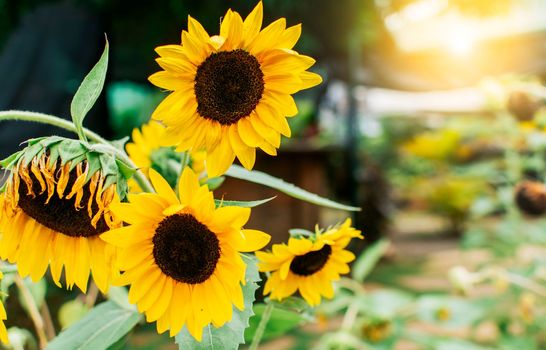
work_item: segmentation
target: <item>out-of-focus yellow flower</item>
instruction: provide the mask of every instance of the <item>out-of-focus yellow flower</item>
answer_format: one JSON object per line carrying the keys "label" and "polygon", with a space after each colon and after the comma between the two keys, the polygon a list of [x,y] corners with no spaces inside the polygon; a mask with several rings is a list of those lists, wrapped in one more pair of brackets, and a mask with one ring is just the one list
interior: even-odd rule
{"label": "out-of-focus yellow flower", "polygon": [[446,129],[434,132],[426,132],[418,135],[410,141],[401,146],[403,151],[414,156],[436,161],[446,160],[453,157],[460,143],[461,137],[460,133],[453,130]]}

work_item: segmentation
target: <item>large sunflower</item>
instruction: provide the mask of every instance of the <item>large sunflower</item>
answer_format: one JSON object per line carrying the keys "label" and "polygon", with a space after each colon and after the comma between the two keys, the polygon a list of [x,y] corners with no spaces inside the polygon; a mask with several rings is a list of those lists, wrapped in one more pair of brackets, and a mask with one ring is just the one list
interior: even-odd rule
{"label": "large sunflower", "polygon": [[355,258],[354,254],[345,249],[353,237],[363,238],[359,231],[351,227],[351,220],[347,219],[341,226],[332,228],[323,233],[318,232],[312,237],[289,238],[288,244],[274,244],[271,253],[263,252],[255,252],[259,262],[258,268],[262,272],[272,272],[264,287],[264,295],[271,294],[271,299],[281,300],[299,291],[302,297],[313,307],[321,303],[321,297],[332,298],[334,293],[332,281],[338,280],[341,274],[349,273],[349,263]]}
{"label": "large sunflower", "polygon": [[151,168],[149,174],[157,194],[143,193],[128,196],[129,203],[118,203],[111,206],[116,216],[130,225],[102,234],[100,238],[120,248],[118,256],[118,267],[124,271],[118,284],[125,285],[130,284],[129,301],[136,304],[140,312],[144,312],[148,322],[156,321],[159,334],[169,329],[172,337],[185,325],[196,340],[201,340],[203,327],[211,322],[216,328],[231,320],[233,305],[242,310],[244,306],[241,284],[244,280],[246,267],[239,253],[258,250],[269,242],[270,236],[260,231],[241,229],[249,218],[250,209],[230,206],[216,208],[212,193],[206,185],[200,186],[196,174],[187,166],[181,176],[178,198],[165,180]]}
{"label": "large sunflower", "polygon": [[286,28],[286,20],[282,17],[261,30],[263,14],[261,1],[244,21],[236,11],[228,10],[221,23],[220,35],[211,37],[196,19],[188,17],[188,31],[182,31],[181,45],[168,45],[155,48],[160,57],[156,60],[164,70],[150,76],[149,80],[157,86],[173,92],[154,111],[153,118],[162,121],[167,127],[166,141],[177,146],[177,150],[205,149],[207,153],[207,169],[210,176],[218,176],[225,172],[236,156],[246,169],[250,169],[254,166],[256,146],[271,155],[276,155],[276,150],[280,145],[280,134],[289,137],[291,133],[286,117],[297,115],[297,108],[291,95],[299,91],[317,85],[322,81],[319,75],[306,71],[316,60],[292,50],[301,33],[301,24]]}
{"label": "large sunflower", "polygon": [[27,165],[24,155],[12,170],[7,182],[5,192],[0,195],[0,257],[17,264],[20,275],[24,277],[29,275],[33,281],[37,281],[43,277],[49,264],[54,282],[60,287],[61,274],[64,266],[66,285],[70,290],[74,284],[86,292],[90,271],[100,291],[107,291],[113,271],[113,256],[115,249],[100,239],[98,234],[121,225],[113,217],[108,206],[116,195],[116,183],[107,184],[101,170],[97,170],[91,175],[88,161],[62,163],[60,158],[53,161],[46,151],[40,155],[35,155]]}

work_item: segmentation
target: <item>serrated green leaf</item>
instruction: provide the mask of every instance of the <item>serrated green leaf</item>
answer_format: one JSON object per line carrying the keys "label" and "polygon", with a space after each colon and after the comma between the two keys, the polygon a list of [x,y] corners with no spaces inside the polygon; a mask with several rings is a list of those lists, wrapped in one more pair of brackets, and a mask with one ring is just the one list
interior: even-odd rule
{"label": "serrated green leaf", "polygon": [[226,171],[225,175],[273,188],[294,198],[298,199],[321,206],[337,209],[351,211],[360,211],[361,208],[344,205],[322,197],[307,191],[263,172],[253,170],[249,171],[238,165],[233,165]]}
{"label": "serrated green leaf", "polygon": [[361,254],[356,261],[353,266],[352,273],[353,278],[359,282],[363,282],[379,261],[386,252],[390,245],[389,240],[382,240],[378,241],[372,245]]}
{"label": "serrated green leaf", "polygon": [[107,39],[106,41],[105,48],[101,57],[97,63],[86,76],[75,94],[71,104],[71,111],[72,119],[78,134],[83,141],[86,141],[83,131],[83,120],[95,103],[102,92],[105,81],[108,64],[109,45]]}
{"label": "serrated green leaf", "polygon": [[211,325],[204,328],[203,337],[202,342],[197,342],[189,333],[185,327],[176,335],[175,340],[180,350],[184,349],[203,350],[229,350],[236,349],[245,342],[244,334],[245,330],[249,325],[249,319],[254,313],[252,308],[255,297],[255,291],[257,290],[260,279],[257,267],[257,263],[255,259],[246,255],[243,255],[247,267],[246,274],[246,284],[242,286],[244,298],[245,311],[240,311],[234,307],[233,312],[233,317],[231,321],[220,328],[216,328]]}
{"label": "serrated green leaf", "polygon": [[140,320],[141,316],[137,311],[124,308],[112,301],[106,301],[93,308],[88,314],[73,325],[59,334],[46,348],[50,350],[102,350],[106,349],[120,339],[131,330]]}
{"label": "serrated green leaf", "polygon": [[124,178],[128,180],[129,179],[133,176],[137,169],[131,167],[122,161],[117,159],[116,158],[116,163],[119,171],[123,176]]}
{"label": "serrated green leaf", "polygon": [[276,198],[276,197],[277,196],[261,200],[253,201],[237,201],[223,200],[215,199],[215,203],[217,208],[219,207],[232,206],[247,207],[249,208],[258,206],[266,203]]}

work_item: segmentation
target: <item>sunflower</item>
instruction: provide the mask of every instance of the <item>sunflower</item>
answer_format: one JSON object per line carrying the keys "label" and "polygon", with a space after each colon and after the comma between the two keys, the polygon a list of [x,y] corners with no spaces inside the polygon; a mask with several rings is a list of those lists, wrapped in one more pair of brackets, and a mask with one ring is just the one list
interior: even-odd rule
{"label": "sunflower", "polygon": [[323,233],[319,231],[314,235],[309,237],[300,236],[290,238],[287,244],[274,244],[271,252],[255,252],[259,262],[258,267],[261,272],[272,272],[264,287],[264,295],[270,294],[271,299],[281,300],[293,294],[298,290],[304,299],[313,307],[321,303],[321,297],[332,298],[334,294],[332,281],[339,279],[340,275],[348,273],[350,269],[348,263],[355,259],[355,255],[345,248],[353,237],[363,238],[359,231],[351,227],[351,220],[347,219],[341,226],[332,228]]}
{"label": "sunflower", "polygon": [[185,325],[196,340],[201,340],[203,327],[211,322],[216,327],[220,327],[232,318],[232,305],[242,310],[244,306],[241,284],[244,280],[246,266],[239,252],[255,251],[269,242],[270,236],[257,230],[243,230],[242,226],[249,220],[250,209],[230,206],[216,208],[212,193],[206,185],[200,186],[197,175],[186,166],[179,183],[179,198],[165,180],[155,170],[150,169],[149,175],[157,194],[144,193],[128,195],[129,203],[116,203],[111,206],[114,214],[130,225],[102,234],[101,238],[119,248],[118,267],[124,272],[118,281],[121,286],[130,284],[129,301],[136,304],[139,311],[145,313],[148,322],[157,321],[157,331],[162,333],[169,329],[172,337]]}
{"label": "sunflower", "polygon": [[121,225],[114,218],[108,207],[116,195],[116,184],[108,180],[100,170],[91,171],[89,162],[76,160],[63,164],[60,158],[50,157],[50,152],[41,152],[27,163],[24,155],[11,170],[4,192],[0,196],[0,257],[12,263],[17,263],[19,274],[24,277],[29,276],[35,282],[42,278],[49,265],[54,282],[59,286],[62,271],[64,266],[66,285],[70,290],[74,284],[86,292],[90,271],[100,290],[105,292],[108,288],[112,274],[114,247],[108,245],[99,238],[99,234]]}
{"label": "sunflower", "polygon": [[[141,129],[135,128],[132,133],[132,142],[126,144],[126,150],[129,156],[138,167],[147,175],[149,168],[154,167],[158,170],[163,170],[164,173],[169,173],[169,169],[157,169],[165,165],[168,166],[169,160],[180,161],[180,155],[175,152],[172,147],[166,147],[164,140],[165,128],[162,124],[154,120],[142,125]],[[203,151],[191,151],[190,156],[189,165],[196,173],[201,174],[205,169],[205,161],[206,153]],[[141,192],[140,188],[134,179],[129,180],[130,192]],[[178,174],[172,174],[175,180]]]}
{"label": "sunflower", "polygon": [[164,70],[151,75],[149,79],[154,85],[172,92],[155,110],[152,117],[163,122],[167,128],[165,140],[181,151],[193,149],[205,149],[207,153],[207,169],[210,176],[222,175],[233,162],[236,156],[245,168],[251,169],[255,161],[255,150],[257,146],[270,155],[276,155],[276,150],[280,145],[280,134],[290,138],[291,132],[286,118],[297,115],[297,108],[291,95],[301,90],[315,86],[322,81],[319,75],[306,71],[315,63],[314,59],[292,50],[301,33],[301,24],[286,28],[286,20],[282,17],[261,30],[263,14],[261,1],[244,21],[236,11],[228,10],[221,23],[220,34],[211,37],[196,19],[188,17],[188,31],[182,31],[181,45],[169,45],[157,47],[156,52],[161,56],[156,60]]}
{"label": "sunflower", "polygon": [[[2,302],[0,300],[0,342],[7,344],[9,343],[7,331],[6,327],[4,323],[4,322],[7,318],[6,310],[5,309]],[[3,274],[4,273],[0,272],[0,281],[3,277]]]}

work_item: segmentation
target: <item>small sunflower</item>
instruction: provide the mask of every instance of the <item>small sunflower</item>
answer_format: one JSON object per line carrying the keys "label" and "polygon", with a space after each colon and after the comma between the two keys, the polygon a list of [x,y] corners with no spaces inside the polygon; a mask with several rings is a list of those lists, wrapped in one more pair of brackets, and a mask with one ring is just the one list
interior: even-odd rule
{"label": "small sunflower", "polygon": [[[6,310],[5,309],[2,302],[0,300],[0,340],[3,344],[7,344],[9,343],[7,331],[6,327],[4,323],[4,322],[7,318]],[[3,274],[4,273],[0,272],[0,281],[3,277]]]}
{"label": "small sunflower", "polygon": [[286,28],[286,19],[280,18],[262,30],[263,9],[261,1],[244,21],[236,11],[228,10],[222,21],[219,35],[211,37],[196,19],[188,17],[188,31],[182,31],[181,45],[168,45],[155,48],[160,57],[156,60],[163,70],[148,77],[154,85],[173,92],[157,107],[152,117],[163,122],[167,127],[166,142],[177,146],[177,150],[205,149],[207,153],[207,169],[210,176],[218,176],[225,172],[236,156],[245,168],[251,169],[255,161],[255,150],[257,146],[270,155],[276,155],[276,150],[280,145],[280,134],[290,137],[291,133],[286,117],[297,115],[297,108],[291,95],[301,90],[315,86],[322,81],[319,75],[307,71],[316,60],[292,50],[301,33],[301,24]]}
{"label": "small sunflower", "polygon": [[[129,156],[138,167],[147,175],[149,169],[153,167],[157,170],[164,170],[161,172],[168,173],[168,169],[157,169],[164,165],[168,164],[169,160],[180,161],[180,154],[176,153],[172,147],[166,147],[164,139],[166,128],[159,122],[153,120],[141,126],[141,129],[135,128],[132,133],[132,142],[126,144],[126,149]],[[191,151],[189,165],[197,174],[201,174],[205,169],[205,163],[206,153],[203,151]],[[129,180],[130,192],[141,192],[140,188],[134,179]],[[172,178],[176,179],[177,174],[173,174]]]}
{"label": "small sunflower", "polygon": [[271,276],[267,281],[264,288],[264,295],[270,294],[271,299],[281,300],[299,291],[302,297],[313,307],[321,303],[321,297],[332,298],[334,294],[332,281],[339,279],[340,275],[348,273],[350,269],[348,263],[355,259],[355,255],[349,251],[345,249],[352,238],[363,238],[359,231],[351,227],[351,220],[347,219],[341,226],[332,228],[323,233],[319,231],[313,237],[293,237],[289,239],[288,244],[274,244],[271,252],[255,252],[259,262],[258,267],[261,272],[271,272]]}
{"label": "small sunflower", "polygon": [[[55,145],[45,149],[38,143],[15,155],[7,169],[11,171],[0,199],[0,257],[18,265],[19,274],[24,277],[30,276],[33,281],[41,280],[49,265],[54,282],[59,286],[62,272],[64,267],[66,286],[70,289],[75,285],[86,292],[90,273],[98,287],[103,292],[107,291],[112,277],[115,272],[113,267],[115,248],[107,244],[99,238],[99,234],[122,225],[114,217],[107,206],[117,197],[115,176],[108,175],[100,168],[101,156],[94,154],[78,153],[79,141],[67,140],[63,142],[56,138]],[[74,158],[68,162],[62,160]]]}
{"label": "small sunflower", "polygon": [[241,229],[249,218],[250,209],[230,206],[216,208],[212,193],[206,185],[200,186],[197,175],[186,166],[179,183],[179,198],[166,181],[155,170],[150,169],[149,176],[157,193],[128,194],[129,203],[117,203],[111,206],[115,214],[130,225],[102,234],[101,238],[119,248],[118,267],[124,272],[119,279],[119,285],[130,285],[129,301],[136,304],[139,311],[145,313],[148,322],[156,321],[159,334],[169,329],[172,337],[185,325],[196,340],[201,340],[203,327],[211,323],[217,328],[231,320],[233,304],[240,310],[244,308],[241,284],[244,280],[246,266],[239,252],[255,251],[269,243],[270,236],[260,231]]}

